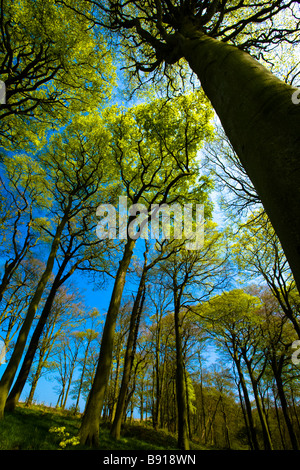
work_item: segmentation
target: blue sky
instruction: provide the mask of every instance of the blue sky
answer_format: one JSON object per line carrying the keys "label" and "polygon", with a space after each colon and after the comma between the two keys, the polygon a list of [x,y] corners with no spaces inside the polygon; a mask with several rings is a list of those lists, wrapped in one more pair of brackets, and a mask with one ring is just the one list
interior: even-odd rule
{"label": "blue sky", "polygon": [[[83,297],[87,308],[97,308],[102,316],[107,310],[109,305],[113,284],[113,279],[107,275],[107,283],[105,289],[94,289],[92,284],[82,273],[78,272],[72,276],[72,284],[79,288],[80,293]],[[47,405],[55,406],[58,398],[58,393],[54,388],[58,386],[58,382],[41,377],[38,384],[34,398],[35,401]],[[129,295],[137,289],[137,284],[130,281],[130,276],[127,275],[127,280],[124,291],[123,298]],[[220,224],[223,220],[223,216],[217,205],[217,194],[213,194],[213,199],[215,203],[215,220]],[[21,401],[25,401],[29,393],[30,385],[26,384],[21,396]],[[134,254],[137,255],[141,254],[141,245],[138,241]],[[211,361],[215,361],[216,357],[214,352],[210,350],[209,352]],[[74,402],[69,395],[67,403],[67,408],[71,406]],[[5,365],[0,365],[0,374],[1,376],[5,369]],[[82,411],[85,403],[81,398],[80,405]]]}

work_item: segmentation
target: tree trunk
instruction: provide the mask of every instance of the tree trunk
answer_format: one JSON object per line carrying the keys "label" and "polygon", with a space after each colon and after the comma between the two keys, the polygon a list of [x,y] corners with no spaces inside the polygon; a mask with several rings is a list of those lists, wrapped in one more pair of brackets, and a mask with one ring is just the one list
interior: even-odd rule
{"label": "tree trunk", "polygon": [[87,360],[88,358],[88,353],[92,339],[91,337],[88,341],[87,347],[86,347],[84,356],[82,369],[79,382],[79,387],[76,401],[75,408],[75,413],[78,411],[79,407],[79,403],[82,389],[83,385],[84,377],[86,369]]}
{"label": "tree trunk", "polygon": [[276,356],[272,362],[272,368],[274,376],[276,383],[278,394],[280,400],[282,411],[285,421],[289,435],[293,450],[298,450],[298,446],[297,439],[289,414],[288,410],[288,406],[286,398],[283,387],[281,372],[282,367],[277,368],[276,360]]}
{"label": "tree trunk", "polygon": [[33,401],[34,395],[37,385],[40,375],[42,367],[42,363],[39,363],[38,367],[34,376],[33,379],[28,397],[25,405],[26,407],[30,407],[31,406]]}
{"label": "tree trunk", "polygon": [[[111,423],[113,423],[116,414],[118,398],[117,398],[119,386],[120,373],[121,355],[121,345],[120,343],[116,349],[116,369],[113,389],[112,397],[111,402],[111,406],[109,415]],[[110,384],[113,380],[113,374],[111,374]]]}
{"label": "tree trunk", "polygon": [[5,405],[9,391],[13,381],[21,359],[33,320],[47,283],[51,275],[55,258],[59,245],[62,232],[68,218],[66,214],[65,214],[57,228],[51,247],[50,253],[47,262],[46,267],[37,286],[35,293],[29,305],[26,317],[20,330],[13,353],[0,382],[0,419],[3,419]]}
{"label": "tree trunk", "polygon": [[109,379],[112,359],[113,346],[116,321],[119,310],[122,295],[125,283],[125,278],[127,270],[129,266],[135,244],[135,240],[129,238],[125,246],[124,254],[119,266],[115,281],[111,299],[105,322],[102,339],[98,363],[94,379],[82,421],[79,435],[81,444],[97,447],[99,439],[99,427],[101,414],[106,386]]}
{"label": "tree trunk", "polygon": [[138,332],[139,324],[143,306],[145,292],[144,291],[147,271],[146,268],[146,257],[140,281],[138,291],[133,306],[131,315],[129,332],[124,362],[124,366],[121,386],[118,398],[116,412],[111,431],[111,435],[119,441],[121,433],[121,426],[124,413],[126,397],[135,353],[137,336]]}
{"label": "tree trunk", "polygon": [[221,411],[223,416],[224,422],[225,437],[225,441],[227,449],[231,449],[231,445],[229,428],[228,425],[226,412],[223,398],[221,395]]}
{"label": "tree trunk", "polygon": [[258,442],[255,428],[253,420],[251,405],[248,392],[247,387],[242,369],[240,363],[240,361],[235,357],[233,357],[237,370],[240,381],[240,384],[243,392],[246,410],[247,417],[248,421],[249,431],[253,448],[253,450],[259,450],[259,446]]}
{"label": "tree trunk", "polygon": [[189,446],[188,433],[186,392],[185,387],[185,376],[183,360],[182,345],[182,338],[179,314],[180,312],[179,305],[175,297],[174,319],[175,321],[175,331],[176,353],[176,387],[177,407],[178,429],[178,445],[180,449],[185,450],[189,450]]}
{"label": "tree trunk", "polygon": [[258,382],[254,376],[253,370],[250,363],[245,356],[244,358],[246,363],[250,378],[254,395],[257,410],[260,420],[261,424],[265,450],[273,450],[273,447],[270,433],[265,413],[263,409],[261,400],[259,395],[258,388]]}
{"label": "tree trunk", "polygon": [[76,355],[72,362],[71,366],[70,375],[69,375],[67,388],[63,399],[62,402],[62,409],[64,410],[66,406],[72,381],[73,376],[75,368],[77,356],[77,353]]}
{"label": "tree trunk", "polygon": [[10,412],[14,410],[19,400],[21,394],[24,387],[29,374],[30,370],[39,342],[44,327],[51,311],[54,300],[57,290],[59,286],[55,281],[52,286],[42,312],[32,336],[19,373],[14,385],[6,401],[5,410]]}
{"label": "tree trunk", "polygon": [[[47,348],[45,348],[45,343],[47,343],[47,338],[43,338],[43,340],[39,353],[39,359],[35,374],[34,374],[32,382],[31,387],[26,403],[25,407],[30,407],[32,403],[37,384],[41,375],[41,372],[47,360],[50,351],[47,352]],[[10,394],[7,400],[6,405],[6,407],[9,400],[10,396]]]}
{"label": "tree trunk", "polygon": [[178,37],[182,53],[199,79],[204,91],[211,102],[235,151],[253,184],[277,234],[289,263],[299,290],[300,290],[300,193],[300,106],[292,103],[292,95],[296,89],[284,83],[249,55],[236,47],[209,37],[197,30],[190,23],[183,26]]}
{"label": "tree trunk", "polygon": [[280,436],[281,442],[284,451],[285,449],[286,451],[286,444],[283,432],[281,423],[281,419],[277,404],[277,398],[275,392],[274,395],[274,404],[276,415],[277,420],[278,424],[278,428]]}
{"label": "tree trunk", "polygon": [[[155,340],[155,375],[154,373],[155,379],[155,401],[153,417],[153,426],[156,430],[161,423],[161,404],[162,380],[160,380],[160,358],[161,336],[161,329],[160,320],[159,320],[155,334],[156,335]],[[162,378],[164,371],[164,366],[162,372]]]}

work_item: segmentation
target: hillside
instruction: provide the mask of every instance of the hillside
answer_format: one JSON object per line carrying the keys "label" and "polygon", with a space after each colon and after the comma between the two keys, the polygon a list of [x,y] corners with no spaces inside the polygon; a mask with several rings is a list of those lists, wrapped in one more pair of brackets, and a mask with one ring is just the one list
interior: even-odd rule
{"label": "hillside", "polygon": [[[80,415],[75,416],[71,412],[59,410],[43,406],[33,406],[29,408],[20,405],[14,413],[7,413],[3,421],[0,421],[0,450],[68,450],[72,449],[85,450],[89,449],[77,444],[76,437],[80,424]],[[118,442],[111,438],[109,432],[109,427],[105,425],[101,427],[100,442],[99,450],[176,450],[176,437],[161,430],[156,431],[151,427],[137,423],[125,426],[121,440]],[[191,443],[192,450],[205,450],[201,446]]]}

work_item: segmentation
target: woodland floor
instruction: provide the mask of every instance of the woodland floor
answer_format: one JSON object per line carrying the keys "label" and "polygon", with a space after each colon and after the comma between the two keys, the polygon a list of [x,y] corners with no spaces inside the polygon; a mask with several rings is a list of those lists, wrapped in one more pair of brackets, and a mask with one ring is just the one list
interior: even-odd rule
{"label": "woodland floor", "polygon": [[[21,405],[17,407],[14,413],[6,413],[4,418],[0,423],[0,450],[86,450],[88,449],[76,444],[76,437],[80,424],[81,415],[75,415],[69,411],[63,411],[43,406],[34,406],[27,408]],[[121,438],[118,442],[110,437],[109,428],[107,425],[103,424],[100,429],[100,441],[99,450],[177,450],[176,436],[161,430],[155,430],[150,426],[145,424],[135,423],[124,427]],[[210,450],[191,441],[191,450]],[[48,431],[52,428],[52,432]]]}

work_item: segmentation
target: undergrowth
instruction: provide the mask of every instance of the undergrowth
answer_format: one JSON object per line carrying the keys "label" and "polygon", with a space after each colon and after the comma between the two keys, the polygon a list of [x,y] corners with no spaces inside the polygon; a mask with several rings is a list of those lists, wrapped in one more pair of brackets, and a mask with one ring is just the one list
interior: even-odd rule
{"label": "undergrowth", "polygon": [[[78,432],[80,427],[81,415],[48,407],[37,405],[27,408],[23,405],[19,405],[13,413],[6,413],[4,418],[0,423],[0,450],[86,450],[89,449],[80,445],[78,439]],[[127,424],[124,426],[121,439],[117,441],[111,437],[108,424],[102,423],[100,430],[99,450],[173,450],[178,449],[176,445],[176,437],[162,430],[155,430],[149,426],[141,424]],[[202,450],[203,448],[191,442],[191,448],[194,450]]]}

